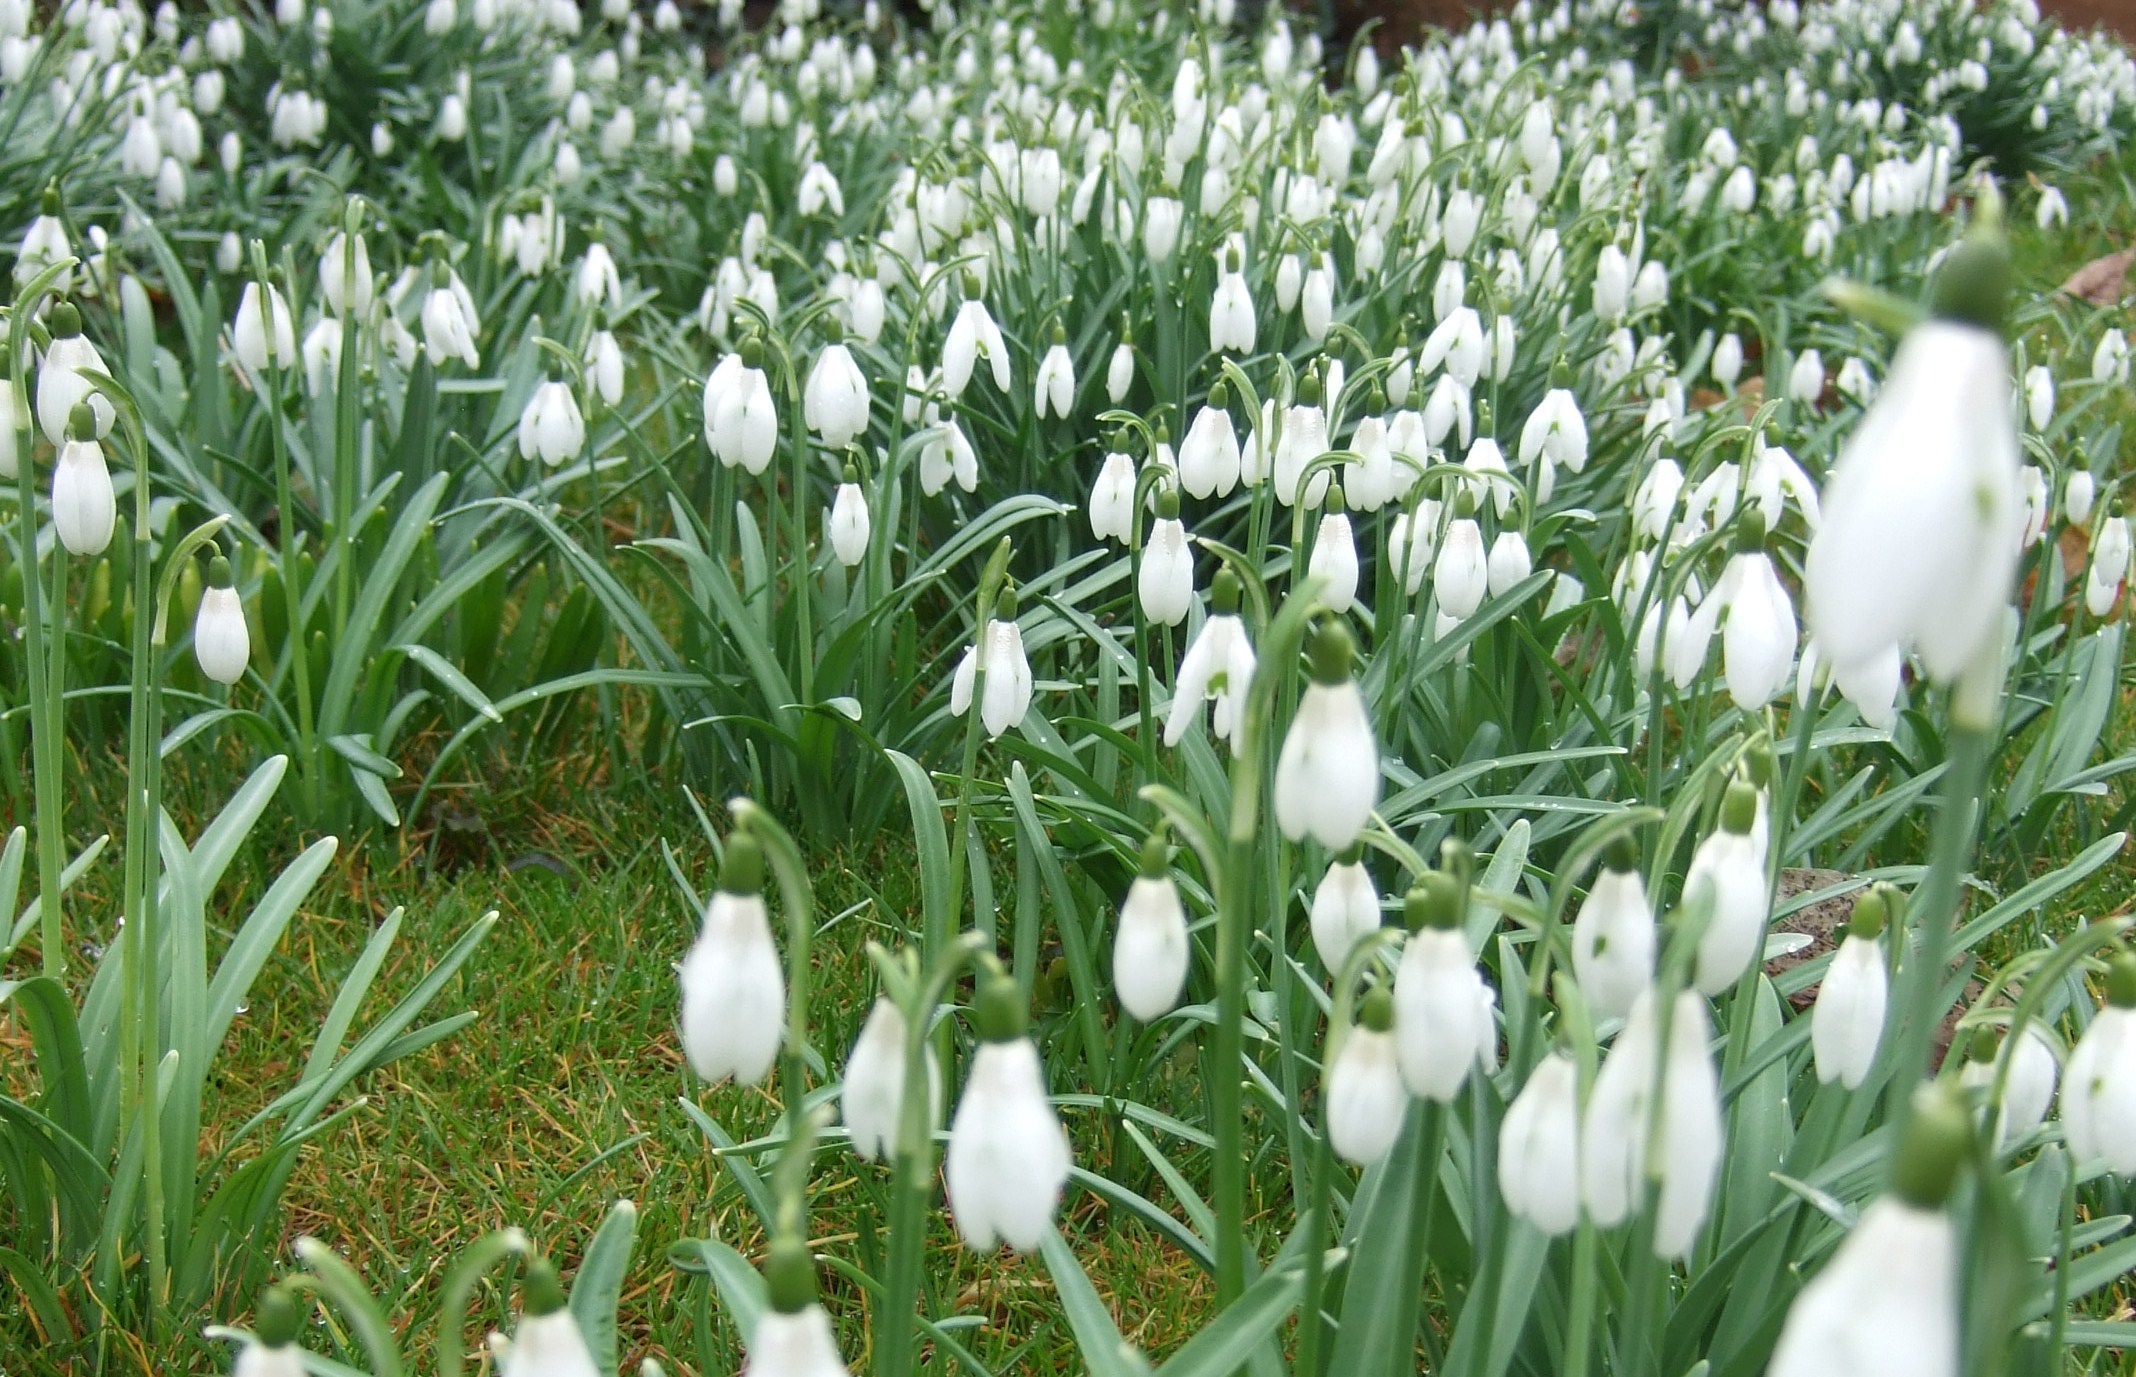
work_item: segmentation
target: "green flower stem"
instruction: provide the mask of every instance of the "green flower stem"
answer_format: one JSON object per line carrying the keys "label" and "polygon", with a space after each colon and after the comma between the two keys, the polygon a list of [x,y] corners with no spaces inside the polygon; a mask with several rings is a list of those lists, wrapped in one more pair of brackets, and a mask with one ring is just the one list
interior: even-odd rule
{"label": "green flower stem", "polygon": [[1564,1352],[1564,1377],[1588,1377],[1592,1355],[1599,1283],[1599,1234],[1595,1225],[1583,1217],[1577,1228],[1573,1248],[1571,1296],[1566,1346]]}
{"label": "green flower stem", "polygon": [[[336,642],[346,635],[352,602],[358,530],[354,517],[357,506],[360,414],[359,323],[352,314],[342,317],[343,338],[336,382],[333,480],[335,531],[337,548],[334,612]],[[355,244],[354,215],[344,214],[343,279],[350,299],[356,292]]]}
{"label": "green flower stem", "polygon": [[[299,748],[293,753],[299,765],[308,807],[315,817],[323,804],[314,703],[310,679],[309,655],[298,563],[294,557],[297,534],[290,465],[279,406],[282,393],[280,369],[270,349],[266,395],[261,399],[270,435],[274,463],[277,512],[276,560],[284,595],[300,737]],[[261,309],[272,326],[271,279],[263,245],[256,240],[252,247],[253,270],[262,293]],[[344,340],[345,356],[350,344]]]}
{"label": "green flower stem", "polygon": [[[1209,1082],[1213,1131],[1216,1141],[1213,1203],[1216,1220],[1216,1275],[1219,1307],[1229,1306],[1245,1289],[1243,1071],[1243,1025],[1245,1014],[1246,940],[1254,925],[1250,901],[1255,853],[1252,838],[1238,836],[1235,805],[1234,829],[1228,842],[1216,930],[1218,1005]],[[1243,764],[1233,777],[1258,773]],[[1249,755],[1260,743],[1248,742]]]}
{"label": "green flower stem", "polygon": [[892,1170],[888,1252],[881,1309],[875,1313],[872,1336],[876,1377],[907,1377],[914,1367],[913,1342],[918,1316],[923,1250],[929,1219],[928,1206],[934,1183],[933,1114],[926,1059],[930,1017],[955,979],[986,950],[982,935],[967,931],[931,962],[924,983],[913,966],[912,997],[905,1010],[904,1084]]}
{"label": "green flower stem", "polygon": [[1949,963],[1962,879],[1969,867],[1991,745],[1990,732],[1986,728],[1954,723],[1950,734],[1951,750],[1934,830],[1928,871],[1907,902],[1906,911],[1913,924],[1913,940],[1899,969],[1893,1000],[1897,1030],[1885,1103],[1894,1142],[1902,1140],[1916,1083],[1928,1075],[1937,1017],[1936,1003]]}
{"label": "green flower stem", "polygon": [[7,385],[15,389],[19,566],[22,570],[27,681],[25,688],[31,714],[33,792],[38,847],[41,967],[44,975],[62,980],[65,970],[65,939],[61,889],[64,870],[63,789],[58,695],[46,693],[46,646],[41,606],[43,589],[38,557],[33,453],[37,428],[28,375],[29,327],[34,314],[54,284],[77,261],[69,257],[47,267],[18,296],[9,315]]}

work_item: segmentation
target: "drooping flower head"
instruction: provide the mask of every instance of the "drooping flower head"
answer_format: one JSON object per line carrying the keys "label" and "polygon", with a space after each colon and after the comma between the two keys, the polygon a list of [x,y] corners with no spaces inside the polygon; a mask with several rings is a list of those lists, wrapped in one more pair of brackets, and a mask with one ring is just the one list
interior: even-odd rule
{"label": "drooping flower head", "polygon": [[1003,1242],[1023,1253],[1037,1248],[1050,1224],[1071,1167],[1070,1143],[1047,1095],[1037,1049],[1028,1035],[1026,1000],[1015,980],[997,967],[982,977],[975,1001],[975,1025],[980,1038],[963,1095],[953,1118],[945,1158],[945,1185],[954,1222],[960,1235],[974,1251],[991,1251]]}

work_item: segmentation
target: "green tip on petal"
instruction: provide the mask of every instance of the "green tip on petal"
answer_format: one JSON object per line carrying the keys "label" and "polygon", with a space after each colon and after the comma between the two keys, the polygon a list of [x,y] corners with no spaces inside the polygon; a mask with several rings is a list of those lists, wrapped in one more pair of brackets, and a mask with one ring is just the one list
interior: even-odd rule
{"label": "green tip on petal", "polygon": [[1935,317],[1975,325],[2000,335],[2004,328],[2012,279],[2009,245],[1997,214],[1984,213],[1962,240],[1948,252],[1932,285],[1930,306]]}
{"label": "green tip on petal", "polygon": [[1764,549],[1767,532],[1767,524],[1762,508],[1754,502],[1745,506],[1738,516],[1733,550],[1737,553],[1757,553]]}
{"label": "green tip on petal", "polygon": [[282,1348],[294,1344],[301,1330],[301,1319],[294,1298],[286,1286],[278,1284],[265,1289],[258,1304],[254,1331],[259,1344],[270,1349]]}
{"label": "green tip on petal", "polygon": [[1892,902],[1895,892],[1885,885],[1876,885],[1861,894],[1855,901],[1848,923],[1848,931],[1852,935],[1872,940],[1881,935],[1893,917]]}
{"label": "green tip on petal", "polygon": [[51,310],[48,321],[51,336],[56,339],[73,337],[82,334],[81,320],[78,308],[70,301],[60,301]]}
{"label": "green tip on petal", "polygon": [[1639,861],[1637,847],[1629,836],[1621,835],[1612,840],[1603,854],[1603,865],[1605,869],[1618,874],[1634,872],[1638,869]]}
{"label": "green tip on petal", "polygon": [[2125,1009],[2136,1008],[2136,956],[2124,950],[2115,954],[2109,961],[2106,979],[2107,1002],[2113,1007]]}
{"label": "green tip on petal", "polygon": [[1218,571],[1212,583],[1212,609],[1218,615],[1232,615],[1237,613],[1242,595],[1242,584],[1236,573],[1227,566]]}
{"label": "green tip on petal", "polygon": [[1016,979],[997,967],[994,971],[981,975],[974,1003],[974,1021],[981,1039],[991,1042],[1010,1042],[1024,1037],[1028,1026],[1028,1003]]}
{"label": "green tip on petal", "polygon": [[1311,673],[1314,682],[1324,685],[1335,685],[1347,682],[1350,678],[1355,651],[1354,642],[1346,626],[1338,620],[1330,618],[1322,622],[1314,633],[1310,654]]}
{"label": "green tip on petal", "polygon": [[720,887],[726,894],[753,895],[761,892],[764,874],[764,862],[761,845],[756,838],[746,831],[737,831],[729,836],[720,877]]}
{"label": "green tip on petal", "polygon": [[565,1308],[566,1300],[559,1275],[553,1263],[541,1256],[530,1261],[521,1286],[524,1316],[537,1317],[557,1313]]}
{"label": "green tip on petal", "polygon": [[1729,785],[1721,809],[1721,825],[1727,832],[1739,836],[1748,836],[1755,823],[1758,794],[1756,789],[1743,780],[1736,780]]}
{"label": "green tip on petal", "polygon": [[1386,1033],[1392,1029],[1394,1013],[1391,994],[1384,986],[1375,986],[1364,997],[1361,1003],[1358,1025],[1375,1032]]}
{"label": "green tip on petal", "polygon": [[763,1271],[771,1304],[775,1311],[782,1314],[797,1314],[816,1302],[817,1293],[814,1259],[804,1239],[790,1234],[779,1236],[771,1245]]}
{"label": "green tip on petal", "polygon": [[1934,1081],[1915,1092],[1914,1110],[1897,1150],[1892,1189],[1901,1200],[1920,1209],[1941,1210],[1970,1149],[1973,1129],[1971,1118],[1952,1085]]}

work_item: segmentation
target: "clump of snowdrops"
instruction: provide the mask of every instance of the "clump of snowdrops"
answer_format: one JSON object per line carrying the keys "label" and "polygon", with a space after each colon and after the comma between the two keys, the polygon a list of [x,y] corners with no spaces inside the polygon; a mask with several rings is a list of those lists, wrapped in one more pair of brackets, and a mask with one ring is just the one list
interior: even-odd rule
{"label": "clump of snowdrops", "polygon": [[[1403,52],[1332,54],[1297,19],[1129,6],[934,8],[926,34],[794,3],[704,72],[690,14],[530,4],[379,6],[407,76],[349,62],[342,12],[287,0],[269,22],[79,6],[0,53],[14,108],[93,132],[50,169],[110,223],[29,216],[18,254],[128,330],[108,375],[143,397],[139,469],[261,550],[238,606],[281,609],[265,683],[311,793],[398,821],[391,748],[413,713],[440,713],[454,753],[521,707],[593,683],[655,696],[661,750],[745,792],[679,985],[682,1047],[704,1082],[775,1080],[778,1122],[737,1143],[724,1097],[690,1108],[762,1217],[763,1267],[714,1238],[677,1249],[739,1320],[753,1370],[843,1369],[814,1273],[833,1266],[864,1296],[872,1366],[903,1377],[927,1346],[976,1368],[954,1317],[920,1304],[940,1147],[949,1224],[971,1249],[1040,1252],[1086,1366],[1140,1370],[1056,1220],[1071,1191],[1146,1223],[1214,1277],[1215,1309],[1167,1370],[1479,1371],[1945,1372],[2127,1341],[2079,1308],[2133,1258],[2116,1212],[2136,1085],[2123,920],[2081,924],[2058,902],[2122,849],[2100,745],[2119,689],[2129,543],[2110,415],[2129,365],[2120,333],[2062,303],[2010,302],[1999,216],[2068,217],[2058,178],[2127,135],[2136,77],[2126,52],[2043,25],[2027,4],[1537,5]],[[845,1063],[822,1041],[823,1005],[870,995],[813,988],[807,855],[800,839],[909,822],[923,899]],[[618,632],[599,672],[485,689],[440,597],[388,630],[383,611],[423,549],[456,597],[539,547]],[[546,1262],[528,1265],[512,1372],[609,1370],[628,1213],[564,1291]],[[851,1149],[887,1174],[880,1262],[809,1253],[807,1191],[818,1158]],[[314,1289],[350,1314],[374,1371],[397,1370],[387,1318],[317,1246],[295,1290],[267,1302],[240,1365],[296,1363],[288,1311]],[[86,425],[46,420],[54,528],[101,552],[94,388]],[[1095,1136],[1143,1156],[1165,1189],[1151,1198],[1084,1165]],[[604,511],[622,508],[666,594],[617,576]],[[1839,940],[1807,959],[1783,920],[1817,902],[1851,906]],[[146,277],[180,301],[184,355],[127,303]],[[228,202],[188,197],[213,121]],[[194,634],[202,672],[243,665],[212,619]],[[503,1234],[470,1253],[468,1277],[531,1246]],[[1197,1086],[1152,1075],[1188,1052]]]}

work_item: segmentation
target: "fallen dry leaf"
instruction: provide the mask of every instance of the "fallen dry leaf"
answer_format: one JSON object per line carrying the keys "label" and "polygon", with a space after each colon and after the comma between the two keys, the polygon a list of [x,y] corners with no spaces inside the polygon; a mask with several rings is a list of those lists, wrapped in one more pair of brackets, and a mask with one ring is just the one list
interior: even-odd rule
{"label": "fallen dry leaf", "polygon": [[2060,290],[2099,306],[2114,306],[2122,300],[2131,266],[2136,264],[2136,245],[2118,252],[2095,259],[2079,268],[2062,285]]}

